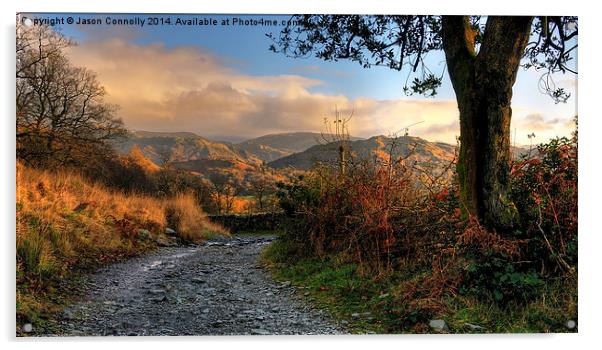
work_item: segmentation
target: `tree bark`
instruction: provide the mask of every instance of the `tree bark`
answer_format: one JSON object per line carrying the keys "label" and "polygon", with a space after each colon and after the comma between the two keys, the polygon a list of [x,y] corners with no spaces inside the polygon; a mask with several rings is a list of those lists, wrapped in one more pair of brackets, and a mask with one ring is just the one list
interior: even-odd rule
{"label": "tree bark", "polygon": [[443,46],[450,76],[457,100],[460,117],[460,146],[457,170],[460,187],[460,196],[466,212],[477,217],[487,227],[501,231],[509,230],[517,224],[518,216],[516,208],[508,197],[510,177],[510,131],[512,90],[523,53],[529,37],[532,17],[489,17],[486,26],[480,50],[476,54],[475,41],[476,32],[471,28],[468,16],[444,16],[442,22]]}

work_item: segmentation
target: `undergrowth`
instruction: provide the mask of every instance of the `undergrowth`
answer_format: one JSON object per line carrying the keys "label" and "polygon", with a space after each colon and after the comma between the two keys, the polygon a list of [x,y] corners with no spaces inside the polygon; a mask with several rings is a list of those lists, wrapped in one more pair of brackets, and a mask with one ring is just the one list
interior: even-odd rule
{"label": "undergrowth", "polygon": [[463,215],[456,182],[444,174],[451,166],[438,174],[422,172],[403,157],[390,157],[383,162],[355,162],[351,159],[342,172],[336,168],[318,168],[290,184],[279,184],[280,204],[291,220],[282,238],[265,252],[264,261],[279,279],[287,279],[310,290],[316,300],[360,329],[379,332],[430,332],[429,320],[446,319],[452,332],[569,332],[577,329],[566,326],[568,321],[577,321],[577,131],[572,138],[560,138],[539,146],[535,152],[512,163],[511,196],[523,220],[520,225],[507,232],[496,232],[485,227],[474,217]]}

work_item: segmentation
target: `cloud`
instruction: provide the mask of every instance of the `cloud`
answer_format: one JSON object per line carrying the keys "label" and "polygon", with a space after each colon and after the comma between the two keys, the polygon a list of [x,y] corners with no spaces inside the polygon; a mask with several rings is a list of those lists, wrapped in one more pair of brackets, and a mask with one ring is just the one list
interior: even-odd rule
{"label": "cloud", "polygon": [[542,131],[554,129],[559,125],[565,124],[567,120],[563,120],[556,118],[549,120],[545,120],[543,115],[540,113],[533,113],[525,116],[519,123],[521,127],[526,130],[538,131]]}
{"label": "cloud", "polygon": [[[266,75],[249,75],[227,64],[228,60],[198,47],[186,46],[168,48],[161,44],[137,45],[118,38],[103,40],[86,41],[78,46],[69,49],[68,54],[75,64],[87,67],[96,72],[100,81],[107,89],[109,102],[120,105],[119,115],[130,129],[165,131],[191,131],[210,138],[231,135],[235,137],[255,137],[270,133],[298,131],[325,131],[324,118],[333,119],[335,108],[344,116],[354,113],[348,127],[353,135],[364,137],[401,132],[409,125],[409,134],[431,140],[454,143],[459,131],[456,100],[349,98],[341,94],[328,94],[316,92],[311,89],[327,84],[324,80],[306,77],[300,74]],[[518,117],[519,128],[545,128],[556,123],[536,114]],[[521,115],[527,112],[519,109]],[[305,68],[310,71],[316,68]]]}
{"label": "cloud", "polygon": [[343,95],[317,93],[311,91],[313,87],[324,85],[324,81],[295,74],[264,76],[248,75],[227,66],[223,58],[197,47],[166,48],[163,44],[137,45],[118,38],[107,40],[87,41],[69,50],[68,54],[75,64],[85,66],[97,72],[99,80],[107,89],[109,101],[120,106],[119,114],[129,128],[172,131],[181,130],[192,131],[207,137],[230,134],[239,136],[252,137],[275,132],[300,131],[321,131],[325,129],[324,118],[332,118],[336,107],[344,114],[355,113],[349,125],[354,135],[365,136],[394,132],[405,126],[421,121],[429,122],[414,130],[428,132],[424,137],[453,140],[454,136],[448,137],[449,130],[431,130],[433,124],[441,123],[447,125],[458,118],[454,101],[380,100],[368,98],[350,99]]}
{"label": "cloud", "polygon": [[[552,138],[567,136],[573,131],[575,126],[571,118],[550,117],[542,113],[522,108],[514,108],[511,127],[513,143],[527,145],[534,142],[537,143],[545,142]],[[535,141],[529,139],[527,135],[533,133],[536,135]]]}

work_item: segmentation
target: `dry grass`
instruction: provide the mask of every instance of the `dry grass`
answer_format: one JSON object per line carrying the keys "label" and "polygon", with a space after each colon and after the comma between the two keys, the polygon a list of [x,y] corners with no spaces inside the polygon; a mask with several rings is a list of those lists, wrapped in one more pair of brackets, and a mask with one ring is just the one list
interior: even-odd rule
{"label": "dry grass", "polygon": [[[17,309],[18,317],[30,320],[39,312],[40,299],[59,281],[77,270],[93,268],[102,264],[138,254],[156,247],[156,239],[164,239],[165,228],[170,227],[176,230],[181,241],[200,241],[215,234],[228,234],[223,228],[208,221],[205,215],[196,204],[192,195],[181,195],[174,198],[160,199],[142,195],[126,195],[88,181],[80,175],[67,171],[55,172],[33,169],[17,163],[17,210],[16,215]],[[150,231],[150,235],[139,234],[142,229]]]}
{"label": "dry grass", "polygon": [[154,163],[145,156],[140,148],[136,145],[129,151],[129,159],[133,162],[141,167],[146,173],[153,174],[158,172],[162,169]]}
{"label": "dry grass", "polygon": [[172,228],[177,231],[180,238],[187,241],[197,242],[214,234],[229,234],[226,230],[220,226],[209,221],[201,210],[197,205],[192,195],[179,195],[174,198],[166,202],[166,216],[168,225]]}

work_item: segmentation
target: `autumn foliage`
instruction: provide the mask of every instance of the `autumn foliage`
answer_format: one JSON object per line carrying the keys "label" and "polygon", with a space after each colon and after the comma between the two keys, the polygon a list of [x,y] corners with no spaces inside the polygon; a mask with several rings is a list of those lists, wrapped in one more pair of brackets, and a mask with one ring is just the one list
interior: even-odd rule
{"label": "autumn foliage", "polygon": [[398,271],[417,271],[416,277],[402,282],[396,293],[396,301],[408,312],[398,316],[419,322],[445,311],[445,298],[461,294],[490,299],[500,304],[525,302],[538,296],[547,280],[575,279],[577,267],[577,136],[576,131],[572,139],[560,138],[539,146],[536,151],[512,163],[512,199],[521,217],[521,224],[509,231],[497,232],[486,228],[474,217],[464,215],[456,181],[431,181],[402,159],[385,162],[363,162],[347,165],[347,174],[341,175],[336,168],[319,168],[289,185],[280,184],[280,201],[284,210],[293,220],[285,237],[307,255],[322,257],[334,256],[359,266],[359,273],[376,276],[385,276]]}

